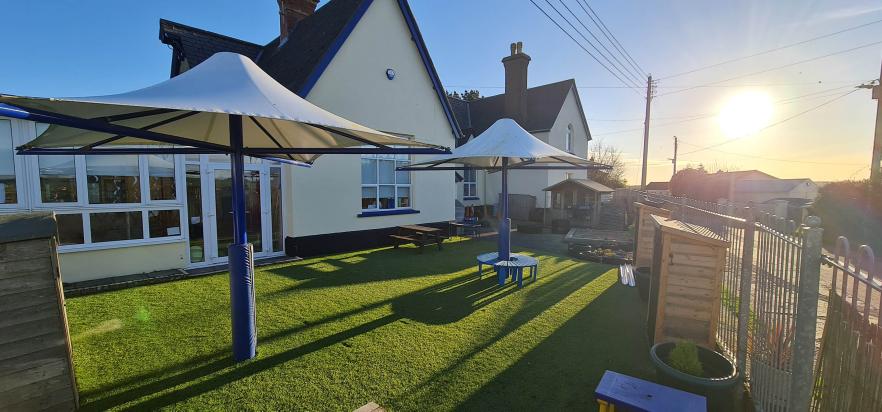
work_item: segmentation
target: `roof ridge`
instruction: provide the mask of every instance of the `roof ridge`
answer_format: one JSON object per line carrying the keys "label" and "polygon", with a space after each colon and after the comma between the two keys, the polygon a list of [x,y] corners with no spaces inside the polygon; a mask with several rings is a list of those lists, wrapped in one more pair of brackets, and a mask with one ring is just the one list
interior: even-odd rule
{"label": "roof ridge", "polygon": [[221,34],[207,30],[184,24],[170,20],[162,18],[160,18],[160,26],[162,29],[163,25],[172,25],[184,28],[192,31],[217,37],[247,45],[256,47],[260,48],[264,47],[264,46],[251,42],[233,37]]}

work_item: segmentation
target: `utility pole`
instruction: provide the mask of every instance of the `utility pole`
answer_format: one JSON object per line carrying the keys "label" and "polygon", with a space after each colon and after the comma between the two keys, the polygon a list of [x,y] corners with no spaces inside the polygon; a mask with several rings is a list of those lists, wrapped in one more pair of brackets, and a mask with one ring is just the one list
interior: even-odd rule
{"label": "utility pole", "polygon": [[[882,162],[882,89],[882,84],[878,83],[872,89],[872,98],[877,100],[877,108],[875,130],[874,141],[871,160],[870,175],[871,186],[874,188],[878,186],[882,177],[882,172],[880,162]],[[882,79],[882,68],[880,68],[880,79]]]}
{"label": "utility pole", "polygon": [[647,177],[648,146],[649,140],[650,114],[650,109],[651,101],[655,93],[655,86],[653,82],[651,74],[649,74],[647,80],[646,103],[645,112],[644,133],[643,146],[642,161],[641,184],[641,190],[645,189]]}
{"label": "utility pole", "polygon": [[678,140],[677,136],[674,136],[674,151],[673,158],[668,159],[672,161],[673,166],[672,179],[677,172],[677,160],[678,144]]}

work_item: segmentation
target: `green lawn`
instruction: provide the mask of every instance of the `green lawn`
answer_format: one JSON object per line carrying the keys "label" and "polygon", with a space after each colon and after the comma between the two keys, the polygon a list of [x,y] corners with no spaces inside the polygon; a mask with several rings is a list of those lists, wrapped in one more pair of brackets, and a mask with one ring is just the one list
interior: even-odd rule
{"label": "green lawn", "polygon": [[573,260],[560,256],[540,255],[540,279],[519,289],[509,284],[500,288],[488,270],[481,280],[475,274],[475,254],[495,249],[495,244],[482,241],[463,241],[447,244],[442,252],[428,247],[422,255],[409,248],[368,250],[261,268],[255,276],[258,323],[258,357],[238,365],[231,361],[227,274],[68,299],[68,311],[81,404],[85,410],[170,408],[195,410],[232,409],[285,410],[352,410],[372,400],[392,410],[549,410],[594,408],[593,390],[606,368],[644,378],[653,376],[636,289],[617,284],[617,268]]}

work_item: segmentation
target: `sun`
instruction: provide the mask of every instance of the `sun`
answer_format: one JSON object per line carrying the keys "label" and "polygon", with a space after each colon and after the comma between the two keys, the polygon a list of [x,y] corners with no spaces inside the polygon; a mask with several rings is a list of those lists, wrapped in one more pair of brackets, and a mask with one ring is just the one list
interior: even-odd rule
{"label": "sun", "polygon": [[773,114],[773,104],[770,96],[766,93],[759,91],[745,91],[730,98],[723,107],[719,115],[719,121],[722,132],[729,138],[736,138],[754,134],[769,125]]}

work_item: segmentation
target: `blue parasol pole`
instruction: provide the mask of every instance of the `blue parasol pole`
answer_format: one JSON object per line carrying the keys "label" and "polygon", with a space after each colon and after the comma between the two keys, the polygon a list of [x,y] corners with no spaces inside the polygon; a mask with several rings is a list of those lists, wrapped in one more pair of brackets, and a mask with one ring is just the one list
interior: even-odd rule
{"label": "blue parasol pole", "polygon": [[242,361],[256,357],[256,328],[253,278],[254,274],[253,257],[253,246],[247,241],[246,198],[244,171],[244,162],[242,116],[238,115],[229,115],[229,132],[231,149],[231,165],[233,212],[233,240],[228,250],[230,275],[230,287],[233,358],[237,361]]}
{"label": "blue parasol pole", "polygon": [[511,222],[509,218],[508,195],[508,157],[502,157],[502,198],[500,202],[501,216],[498,239],[499,243],[498,247],[499,251],[498,256],[501,261],[509,260],[510,256],[510,228]]}

